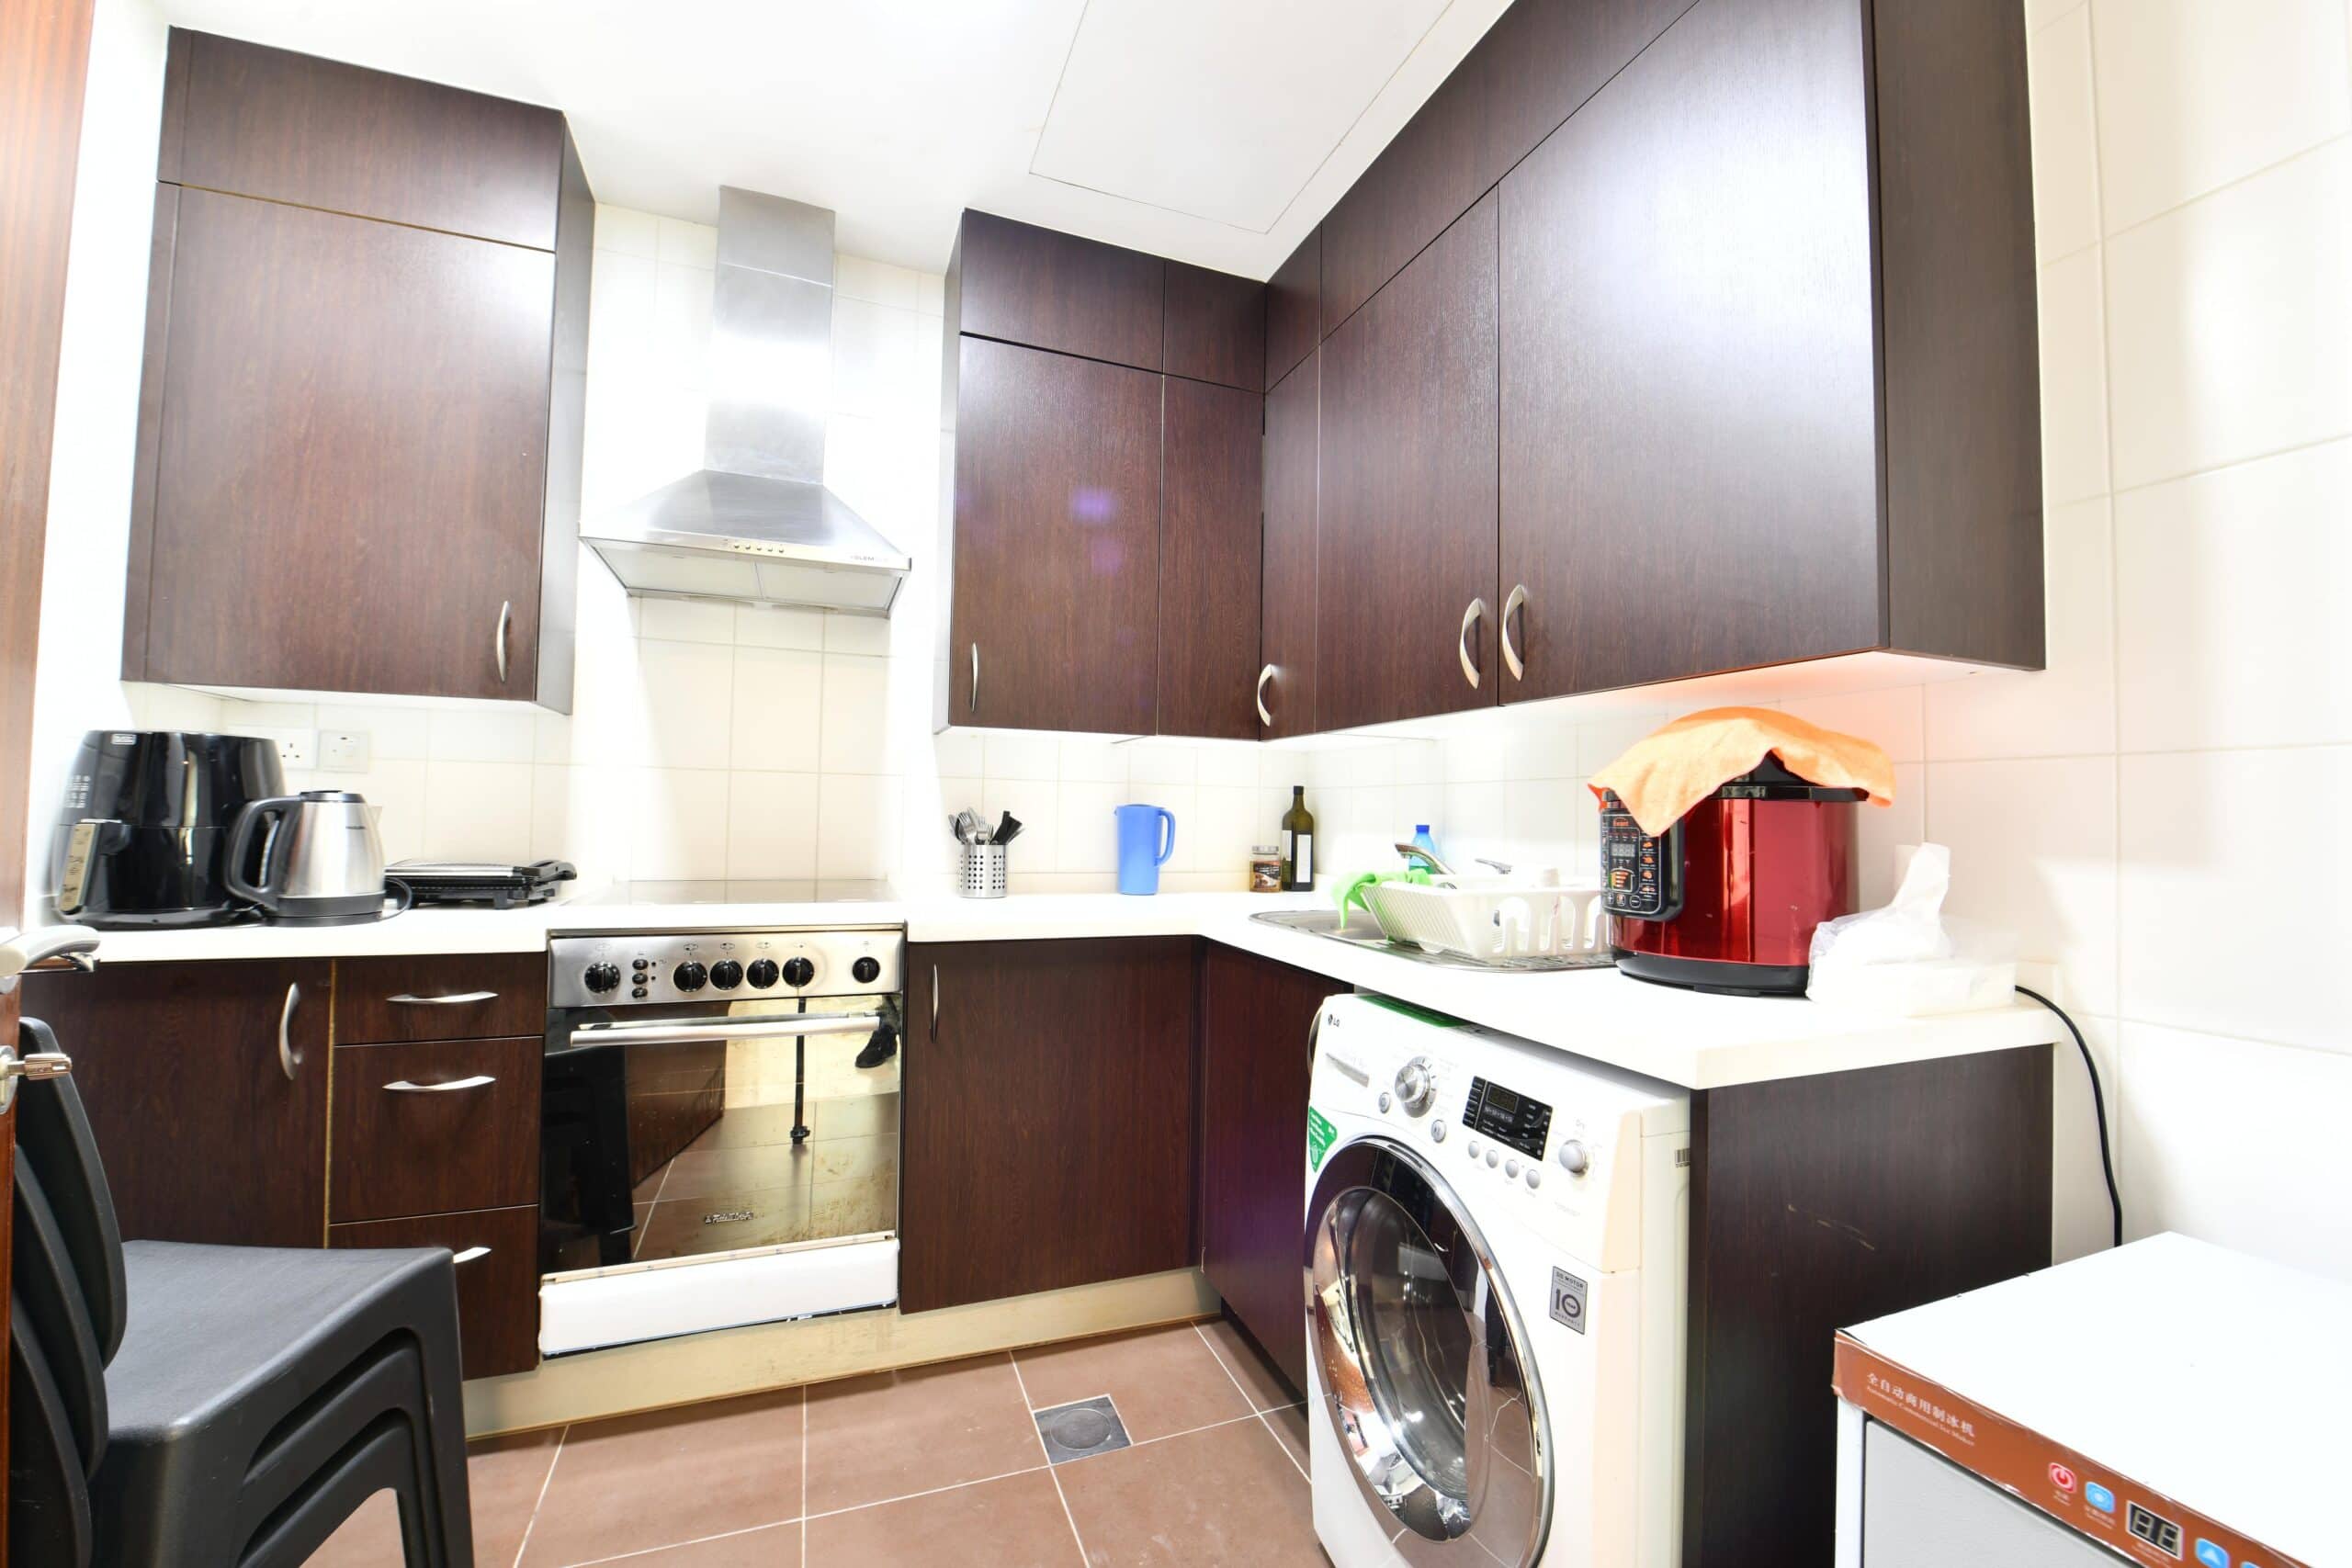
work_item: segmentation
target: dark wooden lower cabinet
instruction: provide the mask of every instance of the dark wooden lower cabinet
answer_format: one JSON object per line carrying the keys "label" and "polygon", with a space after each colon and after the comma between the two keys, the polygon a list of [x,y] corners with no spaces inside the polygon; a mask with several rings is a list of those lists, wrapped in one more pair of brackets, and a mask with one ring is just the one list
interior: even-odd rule
{"label": "dark wooden lower cabinet", "polygon": [[537,1202],[541,1035],[507,1039],[335,1047],[330,1211],[335,1223]]}
{"label": "dark wooden lower cabinet", "polygon": [[1203,1118],[1202,1220],[1204,1270],[1231,1313],[1251,1334],[1297,1390],[1306,1386],[1302,1209],[1313,1021],[1324,999],[1351,987],[1327,977],[1210,942],[1203,957],[1201,1102],[1215,1112]]}
{"label": "dark wooden lower cabinet", "polygon": [[1193,1260],[1195,940],[1184,937],[919,944],[910,946],[901,1192],[900,1309],[917,1312],[1187,1267]]}
{"label": "dark wooden lower cabinet", "polygon": [[536,1248],[538,1210],[535,1205],[333,1225],[327,1235],[330,1247],[447,1247],[454,1254],[464,1376],[473,1378],[527,1371],[537,1365],[538,1277]]}
{"label": "dark wooden lower cabinet", "polygon": [[48,1022],[74,1064],[74,1077],[90,1119],[126,1238],[290,1247],[318,1247],[326,1234],[330,964],[323,961],[105,964],[94,975],[33,974],[22,981],[24,1014]]}
{"label": "dark wooden lower cabinet", "polygon": [[1689,1568],[1831,1562],[1836,1480],[1832,1348],[1837,1329],[2048,1266],[2051,1254],[2052,1052],[2030,1048],[1704,1090],[1692,1095],[1689,1329],[1682,1562]]}

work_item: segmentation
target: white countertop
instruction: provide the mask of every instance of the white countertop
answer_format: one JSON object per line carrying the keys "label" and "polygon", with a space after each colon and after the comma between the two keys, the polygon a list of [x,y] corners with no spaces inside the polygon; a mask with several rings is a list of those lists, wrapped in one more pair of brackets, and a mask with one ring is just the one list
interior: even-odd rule
{"label": "white countertop", "polygon": [[554,934],[762,927],[903,925],[911,942],[932,942],[1163,935],[1200,936],[1506,1032],[1696,1089],[2052,1043],[2064,1037],[2055,1018],[2030,1001],[1971,1014],[1905,1020],[1838,1010],[1803,999],[1716,997],[1642,983],[1608,969],[1547,973],[1485,972],[1428,964],[1250,919],[1258,911],[1329,906],[1329,896],[1192,893],[1135,897],[1111,894],[1030,894],[981,901],[943,896],[864,901],[741,904],[555,904],[509,911],[450,908],[420,909],[376,924],[320,928],[246,926],[106,933],[98,954],[103,963],[536,952]]}

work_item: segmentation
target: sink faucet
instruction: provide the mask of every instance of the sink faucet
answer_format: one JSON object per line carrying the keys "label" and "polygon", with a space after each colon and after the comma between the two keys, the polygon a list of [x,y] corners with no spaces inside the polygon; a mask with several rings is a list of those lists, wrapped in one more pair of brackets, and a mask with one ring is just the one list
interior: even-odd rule
{"label": "sink faucet", "polygon": [[1417,861],[1421,862],[1433,875],[1453,875],[1453,870],[1443,860],[1425,847],[1408,841],[1398,841],[1394,846],[1397,853],[1410,863]]}

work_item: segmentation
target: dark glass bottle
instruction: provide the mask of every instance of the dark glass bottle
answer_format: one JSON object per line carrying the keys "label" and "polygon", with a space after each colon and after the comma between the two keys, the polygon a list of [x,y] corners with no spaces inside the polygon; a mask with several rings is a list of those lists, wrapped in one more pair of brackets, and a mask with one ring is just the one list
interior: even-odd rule
{"label": "dark glass bottle", "polygon": [[1304,803],[1304,785],[1294,785],[1294,800],[1281,820],[1282,886],[1284,891],[1311,891],[1315,874],[1314,851],[1315,818]]}

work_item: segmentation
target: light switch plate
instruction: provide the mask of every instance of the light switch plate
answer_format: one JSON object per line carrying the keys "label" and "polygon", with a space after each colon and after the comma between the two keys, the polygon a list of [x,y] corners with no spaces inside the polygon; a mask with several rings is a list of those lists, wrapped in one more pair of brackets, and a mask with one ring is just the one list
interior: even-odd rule
{"label": "light switch plate", "polygon": [[319,732],[319,767],[322,771],[365,772],[370,764],[371,737],[366,730],[322,730]]}

